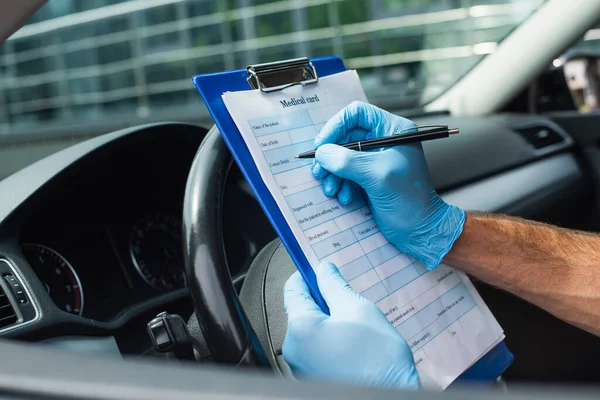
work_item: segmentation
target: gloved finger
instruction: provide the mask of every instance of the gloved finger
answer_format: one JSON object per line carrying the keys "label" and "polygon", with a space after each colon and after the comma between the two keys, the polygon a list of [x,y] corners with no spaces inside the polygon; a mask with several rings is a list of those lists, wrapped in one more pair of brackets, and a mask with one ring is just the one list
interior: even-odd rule
{"label": "gloved finger", "polygon": [[296,319],[308,317],[311,318],[323,318],[327,317],[315,302],[305,281],[298,271],[296,271],[288,279],[284,286],[284,307],[289,321]]}
{"label": "gloved finger", "polygon": [[325,195],[331,197],[335,196],[339,191],[342,184],[342,179],[336,175],[330,174],[325,177],[323,181],[323,190]]}
{"label": "gloved finger", "polygon": [[311,170],[312,174],[315,179],[323,179],[330,173],[325,169],[315,160],[313,160],[312,168]]}
{"label": "gloved finger", "polygon": [[354,102],[337,113],[325,124],[315,138],[315,147],[328,143],[339,143],[343,138],[352,134],[354,141],[363,140],[371,129],[362,129],[356,122],[353,127],[355,120],[351,117],[355,112],[355,108],[358,107],[358,102]]}
{"label": "gloved finger", "polygon": [[324,168],[331,173],[345,179],[349,179],[357,183],[362,186],[362,183],[366,181],[368,173],[373,167],[378,153],[372,152],[360,152],[348,149],[332,144],[326,144],[319,147],[316,151],[315,160]]}
{"label": "gloved finger", "polygon": [[[343,144],[351,142],[356,142],[356,141],[368,139],[370,134],[369,134],[362,130],[353,130],[349,135],[342,138],[337,144]],[[315,160],[313,160],[312,169],[312,173],[315,179],[323,179],[327,176],[329,172],[324,168]]]}
{"label": "gloved finger", "polygon": [[320,263],[315,272],[319,289],[324,299],[329,307],[332,314],[346,308],[353,308],[352,303],[358,298],[358,294],[353,290],[342,276],[336,266],[330,262],[325,261]]}
{"label": "gloved finger", "polygon": [[344,179],[342,183],[341,187],[337,194],[338,201],[343,205],[347,205],[354,199],[358,198],[360,195],[360,188],[355,182],[345,179]]}
{"label": "gloved finger", "polygon": [[[353,129],[338,141],[331,144],[343,144],[364,140],[369,139],[369,135],[372,135],[371,132],[363,130],[364,129]],[[326,143],[321,143],[324,144]]]}

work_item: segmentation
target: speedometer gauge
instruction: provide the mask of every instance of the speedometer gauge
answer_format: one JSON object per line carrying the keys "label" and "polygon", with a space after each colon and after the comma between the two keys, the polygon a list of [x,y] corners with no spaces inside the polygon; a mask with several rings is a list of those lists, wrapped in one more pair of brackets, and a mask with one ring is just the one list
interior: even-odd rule
{"label": "speedometer gauge", "polygon": [[132,229],[130,243],[130,252],[134,265],[141,276],[148,284],[158,290],[164,291],[183,287],[185,283],[184,266],[183,261],[182,228],[180,220],[168,214],[151,214],[139,220]]}
{"label": "speedometer gauge", "polygon": [[64,257],[54,250],[48,247],[37,244],[22,244],[22,250],[23,254],[33,269],[36,274],[42,282],[51,298],[58,307],[64,311],[80,316],[83,310],[84,300],[83,292],[79,278],[71,265]]}

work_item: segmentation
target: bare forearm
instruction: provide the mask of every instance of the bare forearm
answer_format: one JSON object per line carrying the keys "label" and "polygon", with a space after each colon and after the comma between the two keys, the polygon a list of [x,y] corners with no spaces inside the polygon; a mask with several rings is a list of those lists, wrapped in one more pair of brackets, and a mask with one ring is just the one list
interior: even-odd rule
{"label": "bare forearm", "polygon": [[515,218],[483,214],[468,214],[463,232],[443,261],[497,287],[504,289],[537,305],[560,318],[600,336],[600,236],[568,230]]}

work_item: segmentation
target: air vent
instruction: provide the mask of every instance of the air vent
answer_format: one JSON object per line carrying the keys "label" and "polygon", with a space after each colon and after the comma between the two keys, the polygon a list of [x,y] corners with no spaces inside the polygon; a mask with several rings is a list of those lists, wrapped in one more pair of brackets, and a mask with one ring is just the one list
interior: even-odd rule
{"label": "air vent", "polygon": [[8,297],[0,285],[0,328],[5,327],[17,322],[18,318],[12,305]]}
{"label": "air vent", "polygon": [[519,133],[522,137],[536,149],[542,149],[562,143],[566,141],[565,137],[551,127],[543,125],[531,125],[533,126],[515,128],[515,131]]}

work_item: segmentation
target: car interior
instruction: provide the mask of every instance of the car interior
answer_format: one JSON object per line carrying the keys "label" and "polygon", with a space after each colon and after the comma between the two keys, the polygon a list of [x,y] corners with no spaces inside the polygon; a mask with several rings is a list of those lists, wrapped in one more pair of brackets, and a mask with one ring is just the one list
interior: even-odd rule
{"label": "car interior", "polygon": [[[280,352],[286,331],[282,286],[296,268],[215,126],[165,121],[136,125],[99,135],[51,154],[0,181],[0,338],[0,351],[9,362],[0,367],[0,393],[8,398],[177,398],[208,396],[315,398],[359,397],[398,398],[395,392],[295,381]],[[558,28],[562,42],[546,46],[529,66],[499,66],[496,61],[534,27],[522,25],[491,54],[457,84],[463,91],[486,74],[499,76],[500,84],[511,89],[504,94],[476,94],[463,101],[451,100],[452,89],[426,108],[400,112],[418,125],[444,124],[460,127],[460,134],[450,139],[423,144],[433,184],[444,200],[470,211],[502,213],[594,233],[600,231],[600,114],[596,109],[583,113],[566,77],[565,65],[579,60],[597,61],[595,54],[568,54],[568,48],[598,23],[600,6],[584,14],[580,12],[570,21],[578,27]],[[505,341],[515,360],[502,376],[506,395],[525,393],[531,397],[597,396],[599,339],[508,293],[473,279],[475,286],[506,333]],[[164,351],[156,340],[158,326],[176,330],[182,320],[191,337]],[[461,385],[443,394],[448,398],[493,398],[500,393],[488,385],[475,389]],[[16,23],[4,25],[3,37],[18,29],[38,5],[21,9]],[[546,14],[561,11],[556,1],[548,1]],[[545,25],[534,14],[528,24]],[[568,385],[569,389],[546,390],[557,384]],[[475,110],[488,104],[490,110]]]}

